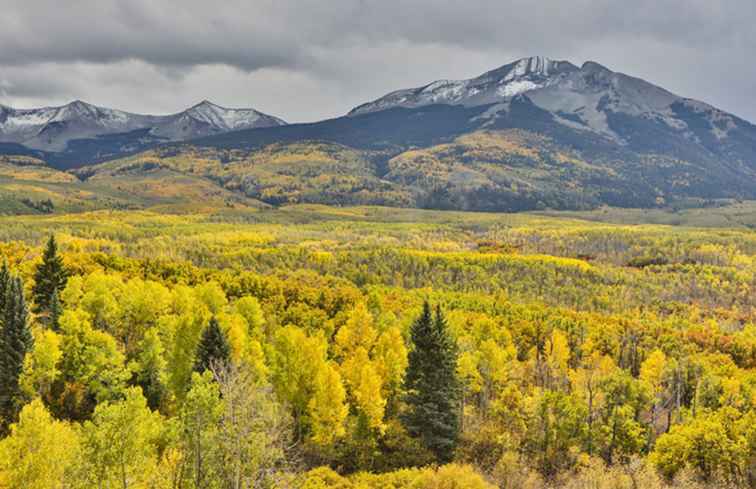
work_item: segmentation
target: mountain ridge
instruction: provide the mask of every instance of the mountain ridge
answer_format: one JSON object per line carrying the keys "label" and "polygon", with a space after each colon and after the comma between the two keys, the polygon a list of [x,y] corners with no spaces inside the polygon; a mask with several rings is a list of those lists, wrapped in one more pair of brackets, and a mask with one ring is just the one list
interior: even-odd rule
{"label": "mountain ridge", "polygon": [[[515,61],[466,80],[440,80],[416,88],[399,90],[357,107],[344,116],[311,123],[282,124],[280,120],[263,127],[245,128],[236,124],[236,116],[244,120],[246,114],[230,113],[206,100],[190,108],[174,126],[164,126],[164,132],[143,129],[69,141],[64,152],[27,155],[44,159],[57,168],[83,168],[76,175],[114,183],[126,178],[155,178],[166,168],[175,173],[204,178],[224,189],[272,205],[307,202],[344,205],[365,204],[495,211],[542,209],[586,209],[606,205],[622,207],[654,207],[683,205],[727,199],[756,199],[756,125],[703,102],[683,97],[644,80],[612,70],[591,60],[579,66],[567,61],[532,56]],[[224,130],[193,137],[178,130],[220,124]],[[0,152],[18,151],[24,147],[0,142]],[[70,109],[88,113],[88,107],[74,106]]]}
{"label": "mountain ridge", "polygon": [[487,116],[493,118],[498,110],[506,110],[508,105],[515,97],[526,96],[538,107],[555,114],[558,122],[577,129],[590,131],[612,139],[621,144],[627,143],[607,122],[607,111],[635,116],[655,118],[674,129],[687,130],[687,124],[675,112],[673,105],[677,104],[688,110],[712,112],[712,133],[719,138],[727,135],[727,128],[749,122],[703,102],[680,96],[645,80],[612,70],[594,61],[586,61],[580,67],[568,61],[537,56],[520,59],[470,79],[456,80],[440,80],[415,88],[397,90],[352,109],[346,114],[352,116],[397,107],[416,108],[440,103],[470,107],[490,104],[497,105]]}
{"label": "mountain ridge", "polygon": [[23,144],[31,149],[52,152],[64,152],[71,140],[93,138],[101,136],[126,133],[141,129],[149,129],[149,134],[155,138],[170,141],[189,139],[226,131],[287,124],[282,119],[248,108],[233,109],[224,107],[205,100],[177,113],[162,115],[141,114],[103,107],[77,100],[64,105],[27,109],[19,109],[0,104],[0,142]]}

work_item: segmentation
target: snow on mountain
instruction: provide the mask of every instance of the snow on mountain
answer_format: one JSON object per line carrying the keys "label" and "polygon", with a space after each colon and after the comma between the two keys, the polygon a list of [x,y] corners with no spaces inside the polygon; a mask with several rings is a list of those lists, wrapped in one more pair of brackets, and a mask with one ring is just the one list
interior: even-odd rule
{"label": "snow on mountain", "polygon": [[566,61],[556,61],[541,56],[522,59],[468,80],[450,80],[438,81],[422,87],[393,92],[377,100],[360,106],[352,110],[349,114],[355,115],[383,110],[393,107],[401,107],[412,108],[435,104],[474,106],[500,102],[520,94],[553,84],[578,68]]}
{"label": "snow on mountain", "polygon": [[396,107],[415,108],[435,104],[459,105],[469,107],[492,105],[483,117],[495,120],[501,111],[507,111],[512,100],[518,97],[525,97],[536,106],[551,113],[555,120],[574,129],[589,131],[623,144],[623,137],[612,125],[611,119],[623,115],[662,123],[672,129],[687,133],[692,138],[698,138],[689,126],[688,116],[692,113],[704,116],[710,125],[710,133],[720,139],[726,137],[729,131],[738,126],[738,118],[702,103],[683,98],[644,80],[613,71],[591,60],[578,67],[567,61],[560,61],[538,56],[521,59],[468,80],[442,80],[421,87],[396,91],[376,100],[354,108],[348,115],[354,116]]}
{"label": "snow on mountain", "polygon": [[22,144],[30,148],[51,151],[64,151],[71,140],[93,138],[106,135],[124,133],[141,129],[148,129],[150,134],[158,138],[174,141],[188,139],[235,130],[283,125],[285,121],[251,109],[228,109],[206,101],[176,114],[161,116],[136,114],[97,106],[78,100],[62,106],[33,109],[17,109],[0,105],[0,142],[10,142]]}
{"label": "snow on mountain", "polygon": [[234,130],[254,127],[262,121],[266,123],[275,122],[279,123],[271,125],[284,125],[285,121],[261,113],[253,109],[227,109],[206,100],[186,111],[191,116],[209,123],[214,126],[224,128],[228,130]]}
{"label": "snow on mountain", "polygon": [[152,130],[151,134],[173,140],[182,140],[237,130],[285,125],[283,120],[257,111],[253,109],[232,109],[221,107],[206,100],[180,113],[168,117]]}

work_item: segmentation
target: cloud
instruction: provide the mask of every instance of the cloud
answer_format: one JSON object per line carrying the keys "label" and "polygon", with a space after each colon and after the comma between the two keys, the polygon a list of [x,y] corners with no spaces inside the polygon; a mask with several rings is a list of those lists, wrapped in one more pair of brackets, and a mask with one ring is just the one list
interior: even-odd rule
{"label": "cloud", "polygon": [[173,112],[204,98],[235,106],[250,105],[290,120],[310,120],[343,114],[353,106],[394,89],[423,84],[438,78],[471,77],[520,57],[539,54],[580,63],[591,58],[612,68],[644,78],[686,96],[701,99],[756,120],[752,94],[756,86],[756,66],[747,62],[756,48],[756,3],[751,0],[639,0],[632,2],[617,0],[476,0],[234,0],[218,2],[191,0],[78,0],[74,3],[48,0],[4,0],[0,26],[0,102],[13,105],[50,104],[77,98],[134,111]]}

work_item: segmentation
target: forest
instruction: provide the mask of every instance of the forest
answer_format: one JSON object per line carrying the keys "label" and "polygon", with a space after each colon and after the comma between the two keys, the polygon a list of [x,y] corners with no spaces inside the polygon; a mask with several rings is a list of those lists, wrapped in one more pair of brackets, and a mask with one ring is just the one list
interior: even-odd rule
{"label": "forest", "polygon": [[275,209],[197,208],[180,213],[133,210],[103,210],[80,213],[0,217],[0,488],[195,489],[290,488],[313,489],[428,488],[585,489],[756,488],[756,232],[733,217],[713,223],[656,224],[657,214],[607,211],[603,214],[475,213],[382,208],[293,205]]}

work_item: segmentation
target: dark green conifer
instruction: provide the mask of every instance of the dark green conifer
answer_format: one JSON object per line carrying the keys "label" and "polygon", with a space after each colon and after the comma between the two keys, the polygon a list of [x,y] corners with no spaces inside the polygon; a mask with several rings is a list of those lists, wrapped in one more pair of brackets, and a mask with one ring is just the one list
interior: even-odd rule
{"label": "dark green conifer", "polygon": [[63,263],[62,259],[58,254],[55,238],[52,234],[48,241],[43,257],[42,263],[38,266],[34,276],[35,283],[32,290],[36,312],[43,313],[49,313],[54,292],[61,292],[67,283],[68,273]]}
{"label": "dark green conifer", "polygon": [[16,277],[11,277],[8,281],[5,296],[3,303],[4,309],[0,325],[0,413],[2,429],[5,430],[10,423],[15,422],[22,403],[22,397],[19,382],[19,378],[22,372],[25,355],[33,348],[33,337],[28,322],[28,312],[21,279]]}
{"label": "dark green conifer", "polygon": [[434,454],[439,462],[448,464],[452,459],[459,437],[461,414],[460,410],[461,392],[456,372],[458,352],[454,340],[450,335],[445,319],[439,307],[434,318],[430,306],[426,301],[422,313],[412,326],[411,331],[412,349],[409,354],[405,383],[407,410],[402,417],[405,426],[410,434],[420,438],[425,446]]}
{"label": "dark green conifer", "polygon": [[5,304],[7,291],[10,285],[11,276],[6,262],[4,262],[0,271],[0,326],[4,317],[5,311]]}
{"label": "dark green conifer", "polygon": [[196,358],[194,368],[195,371],[201,373],[213,366],[217,364],[228,364],[230,361],[230,345],[216,318],[213,316],[204,331],[197,349]]}
{"label": "dark green conifer", "polygon": [[49,313],[48,322],[51,329],[55,331],[59,331],[60,327],[59,320],[62,313],[62,306],[59,299],[59,295],[57,290],[55,290],[51,298],[49,309]]}

